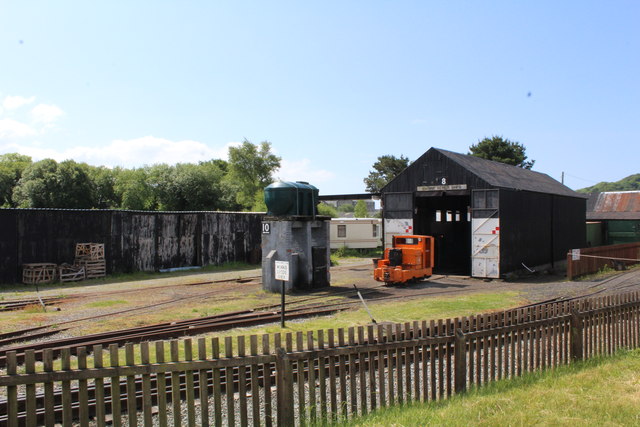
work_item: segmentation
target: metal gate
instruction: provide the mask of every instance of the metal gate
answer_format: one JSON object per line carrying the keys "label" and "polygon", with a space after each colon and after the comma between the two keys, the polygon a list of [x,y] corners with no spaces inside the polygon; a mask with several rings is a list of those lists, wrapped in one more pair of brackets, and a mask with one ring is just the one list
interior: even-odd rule
{"label": "metal gate", "polygon": [[472,277],[499,278],[500,270],[500,231],[499,208],[499,190],[472,190],[472,219],[471,224],[472,230],[471,239],[472,255],[471,253],[472,271]]}

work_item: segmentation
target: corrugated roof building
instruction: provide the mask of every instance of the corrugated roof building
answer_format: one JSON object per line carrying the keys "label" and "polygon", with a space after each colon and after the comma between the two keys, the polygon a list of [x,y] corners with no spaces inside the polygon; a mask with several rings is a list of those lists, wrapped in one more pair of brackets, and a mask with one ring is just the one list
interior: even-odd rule
{"label": "corrugated roof building", "polygon": [[616,192],[592,193],[587,203],[587,219],[588,243],[594,246],[603,244],[608,245],[613,244],[630,243],[640,241],[640,191],[616,191]]}
{"label": "corrugated roof building", "polygon": [[567,250],[586,246],[585,227],[586,197],[577,193],[545,174],[476,157],[436,148],[431,148],[382,189],[384,240],[388,244],[394,234],[420,234],[433,235],[436,239],[436,272],[470,274],[475,277],[498,278],[516,270],[545,266],[554,266],[556,262],[566,259]]}
{"label": "corrugated roof building", "polygon": [[618,191],[612,192],[593,193],[589,198],[587,205],[587,220],[640,220],[640,191]]}

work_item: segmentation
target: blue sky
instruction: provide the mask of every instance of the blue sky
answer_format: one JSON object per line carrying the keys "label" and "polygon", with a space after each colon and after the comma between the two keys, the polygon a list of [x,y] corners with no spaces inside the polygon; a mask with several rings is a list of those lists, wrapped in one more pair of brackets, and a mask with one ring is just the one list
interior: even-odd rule
{"label": "blue sky", "polygon": [[564,170],[566,184],[575,190],[602,181],[614,181],[640,171],[640,2],[634,1],[345,1],[300,2],[225,1],[129,1],[93,2],[0,0],[0,153],[19,152],[35,158],[72,159],[98,165],[133,167],[156,163],[194,162],[225,157],[229,146],[246,138],[255,143],[268,139],[283,162],[278,178],[310,181],[324,194],[364,192],[364,179],[379,155],[392,154],[414,160],[432,146],[466,154],[470,145],[487,136],[500,135],[525,145],[529,158],[537,161],[533,169],[559,179]]}

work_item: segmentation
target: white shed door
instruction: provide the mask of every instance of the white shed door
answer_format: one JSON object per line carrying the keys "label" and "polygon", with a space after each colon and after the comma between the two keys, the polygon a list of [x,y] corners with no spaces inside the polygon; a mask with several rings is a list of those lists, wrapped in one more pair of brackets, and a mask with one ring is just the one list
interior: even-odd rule
{"label": "white shed door", "polygon": [[499,218],[472,218],[472,277],[499,278],[500,242],[500,225]]}

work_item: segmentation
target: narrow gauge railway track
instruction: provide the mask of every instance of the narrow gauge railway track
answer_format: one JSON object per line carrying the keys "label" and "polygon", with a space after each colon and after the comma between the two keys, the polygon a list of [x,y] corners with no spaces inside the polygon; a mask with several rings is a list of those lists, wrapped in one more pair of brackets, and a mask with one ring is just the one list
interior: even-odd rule
{"label": "narrow gauge railway track", "polygon": [[[180,287],[197,286],[227,283],[244,284],[254,281],[259,284],[261,281],[262,276],[248,276],[239,278],[198,281],[177,284],[171,283],[164,285],[118,290],[117,293],[120,294],[143,292],[179,286]],[[115,293],[112,291],[97,291],[93,292],[81,292],[73,294],[53,297],[42,297],[43,302],[48,305],[66,300],[81,298],[104,296],[110,296]],[[24,307],[34,305],[40,305],[38,298],[28,298],[26,299],[20,299],[0,301],[0,311],[17,310]],[[355,266],[334,266],[332,270],[347,270],[360,271],[363,267]]]}
{"label": "narrow gauge railway track", "polygon": [[[219,295],[221,291],[216,290],[204,293],[183,297],[148,305],[97,315],[63,321],[41,326],[12,331],[4,333],[0,333],[0,349],[8,344],[51,336],[69,328],[60,328],[60,326],[79,322],[95,320],[95,319],[114,316],[132,312],[146,310],[160,306],[182,302],[186,300],[207,297],[211,295]],[[224,296],[216,299],[218,301],[233,298],[228,296]],[[240,282],[237,280],[234,282],[245,283],[245,281]],[[45,329],[50,329],[47,331],[42,331]]]}
{"label": "narrow gauge railway track", "polygon": [[526,307],[548,303],[573,300],[590,297],[601,294],[625,290],[631,288],[640,288],[640,270],[619,274],[595,283],[587,288],[581,293],[571,297],[561,296],[523,306]]}
{"label": "narrow gauge railway track", "polygon": [[[214,291],[198,294],[129,309],[69,320],[31,328],[22,329],[4,333],[0,333],[0,351],[2,351],[2,347],[15,343],[38,339],[53,335],[68,329],[69,328],[59,328],[64,325],[124,314],[154,308],[160,306],[181,302],[185,300],[206,297],[213,295],[219,295],[221,291],[217,289]],[[232,283],[245,284],[258,279],[258,283],[260,283],[261,276],[250,276],[236,279],[226,279],[188,283],[178,286],[194,286],[219,283]],[[82,293],[64,297],[59,297],[59,300],[108,295],[112,295],[112,292],[94,292],[84,294]],[[330,297],[334,295],[324,295],[320,296],[313,296],[288,303],[288,306],[297,306],[304,301]],[[117,292],[121,293],[139,292],[156,289],[165,289],[167,285],[141,289],[132,289]],[[280,304],[272,304],[253,308],[253,311],[258,311],[278,309]],[[336,297],[340,296],[346,293],[355,293],[351,290],[334,293]],[[357,270],[356,268],[347,266],[339,268],[344,269]],[[377,285],[372,288],[377,288],[381,285]],[[370,286],[364,289],[371,289]]]}
{"label": "narrow gauge railway track", "polygon": [[75,298],[73,297],[60,296],[58,297],[44,297],[40,299],[38,298],[32,298],[9,300],[0,301],[0,311],[13,311],[23,309],[27,307],[34,306],[39,306],[43,305],[48,306],[58,303],[65,300]]}
{"label": "narrow gauge railway track", "polygon": [[[209,292],[203,294],[193,295],[172,300],[134,308],[92,316],[64,321],[32,328],[28,328],[0,334],[0,352],[4,346],[12,343],[21,342],[53,335],[70,328],[60,328],[60,326],[75,323],[94,320],[100,318],[121,315],[132,312],[146,310],[160,306],[184,301],[189,299],[202,298],[217,292]],[[228,298],[218,298],[218,301]],[[44,329],[50,329],[47,331],[41,331]]]}
{"label": "narrow gauge railway track", "polygon": [[[43,349],[52,349],[55,356],[59,355],[63,348],[71,348],[72,352],[79,347],[91,347],[95,345],[107,346],[111,344],[123,345],[127,343],[134,343],[191,336],[209,332],[225,330],[236,327],[254,326],[261,324],[276,322],[280,320],[280,313],[276,311],[259,311],[247,310],[202,318],[151,325],[143,327],[57,340],[20,346],[8,347],[0,349],[0,367],[6,367],[6,352],[15,350],[18,362],[24,362],[25,350],[34,350],[36,360],[42,360]],[[335,313],[341,308],[302,308],[288,310],[285,314],[285,319],[289,320]]]}
{"label": "narrow gauge railway track", "polygon": [[[68,300],[83,298],[105,296],[111,296],[115,293],[112,291],[98,291],[96,292],[83,292],[67,295],[37,298],[13,299],[0,301],[0,311],[5,311],[18,310],[30,306],[37,305],[41,305],[40,299],[46,306],[51,305]],[[262,278],[259,276],[246,277],[233,279],[226,279],[203,281],[180,284],[169,284],[161,286],[156,286],[130,289],[118,290],[117,293],[120,294],[143,292],[160,289],[165,289],[169,287],[184,286],[198,286],[210,284],[227,283],[234,283],[243,284]]]}
{"label": "narrow gauge railway track", "polygon": [[[198,281],[178,284],[170,283],[164,285],[144,287],[129,289],[118,290],[117,293],[122,294],[151,291],[154,290],[171,288],[180,287],[199,286],[213,284],[220,284],[224,283],[235,284],[243,284],[262,278],[259,276],[250,276],[241,278]],[[73,297],[78,298],[106,296],[111,296],[115,293],[112,291],[96,291],[94,292],[89,292],[73,294]]]}

